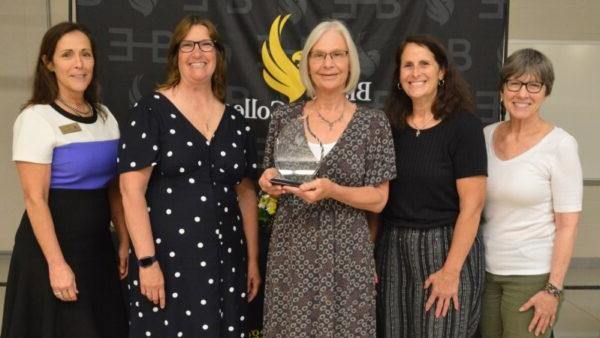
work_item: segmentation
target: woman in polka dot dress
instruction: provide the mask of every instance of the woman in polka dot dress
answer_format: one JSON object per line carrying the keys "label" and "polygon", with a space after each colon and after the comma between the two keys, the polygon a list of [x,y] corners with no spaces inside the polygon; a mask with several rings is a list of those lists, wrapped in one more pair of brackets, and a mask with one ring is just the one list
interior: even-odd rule
{"label": "woman in polka dot dress", "polygon": [[119,166],[121,173],[121,188],[127,224],[133,244],[132,262],[129,276],[130,320],[130,337],[245,337],[246,303],[254,298],[259,286],[256,197],[253,182],[257,172],[254,138],[242,115],[229,106],[224,105],[225,65],[224,51],[212,22],[189,15],[176,26],[169,48],[167,81],[158,90],[135,104],[124,130],[119,151]]}

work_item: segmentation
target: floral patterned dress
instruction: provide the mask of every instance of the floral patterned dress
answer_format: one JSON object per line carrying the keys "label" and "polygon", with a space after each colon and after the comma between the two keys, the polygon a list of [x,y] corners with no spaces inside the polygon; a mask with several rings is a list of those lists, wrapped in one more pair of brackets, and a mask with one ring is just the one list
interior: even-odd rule
{"label": "floral patterned dress", "polygon": [[[311,205],[292,195],[281,195],[270,242],[267,266],[264,329],[264,337],[374,337],[376,328],[375,317],[375,267],[372,244],[370,243],[366,212],[327,198]],[[358,106],[349,124],[333,148],[324,158],[317,176],[327,178],[343,186],[374,186],[394,178],[396,173],[393,141],[389,124],[383,112]],[[298,102],[280,107],[274,111],[270,125],[266,145],[264,163],[265,168],[274,167],[273,153],[274,146],[279,130],[292,119],[301,116],[304,102]]]}

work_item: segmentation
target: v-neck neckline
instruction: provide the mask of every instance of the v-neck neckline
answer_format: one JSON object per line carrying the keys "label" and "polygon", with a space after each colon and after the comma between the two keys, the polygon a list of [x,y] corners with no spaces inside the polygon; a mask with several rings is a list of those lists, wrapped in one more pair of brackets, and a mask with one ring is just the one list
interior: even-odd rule
{"label": "v-neck neckline", "polygon": [[223,122],[225,118],[225,115],[227,111],[227,105],[225,105],[222,115],[219,121],[215,130],[210,138],[205,135],[197,128],[193,124],[179,109],[170,99],[163,94],[157,91],[156,94],[157,94],[164,98],[177,114],[184,122],[190,128],[197,134],[198,134],[207,145],[210,145],[220,129]]}

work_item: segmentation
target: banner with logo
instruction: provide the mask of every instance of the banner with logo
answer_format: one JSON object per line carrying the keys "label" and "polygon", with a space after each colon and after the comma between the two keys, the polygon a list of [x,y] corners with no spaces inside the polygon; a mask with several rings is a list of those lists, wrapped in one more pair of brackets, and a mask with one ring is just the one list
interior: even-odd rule
{"label": "banner with logo", "polygon": [[[508,0],[459,1],[455,0],[338,0],[320,1],[298,0],[221,0],[77,0],[77,20],[90,28],[97,41],[101,81],[105,103],[122,122],[132,104],[164,80],[165,58],[171,32],[178,21],[187,14],[196,14],[207,18],[215,23],[225,47],[228,65],[227,103],[245,115],[257,134],[258,151],[263,149],[270,114],[277,105],[295,101],[303,97],[304,89],[299,79],[298,68],[303,43],[311,29],[322,20],[331,18],[341,20],[347,24],[358,48],[361,67],[361,77],[356,91],[350,95],[351,100],[375,107],[382,108],[393,79],[395,50],[407,35],[419,33],[432,33],[442,40],[453,59],[470,84],[476,97],[477,113],[485,123],[499,120],[500,106],[497,89],[498,71],[505,54]],[[252,337],[260,335],[262,308],[259,301],[251,316]]]}

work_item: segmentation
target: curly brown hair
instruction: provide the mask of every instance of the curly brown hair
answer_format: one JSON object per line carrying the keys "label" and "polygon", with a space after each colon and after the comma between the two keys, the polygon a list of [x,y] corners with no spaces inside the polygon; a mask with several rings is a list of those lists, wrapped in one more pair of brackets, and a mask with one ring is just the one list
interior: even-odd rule
{"label": "curly brown hair", "polygon": [[398,82],[400,73],[401,59],[402,54],[406,46],[411,43],[427,48],[433,55],[440,68],[444,73],[444,79],[440,82],[435,99],[431,108],[433,114],[436,119],[444,118],[456,112],[460,111],[473,112],[475,106],[473,97],[468,85],[454,65],[449,59],[446,50],[438,39],[430,35],[410,35],[397,49],[395,62],[397,62],[385,107],[385,111],[393,128],[398,129],[406,126],[406,119],[412,112],[412,100],[402,89]]}

